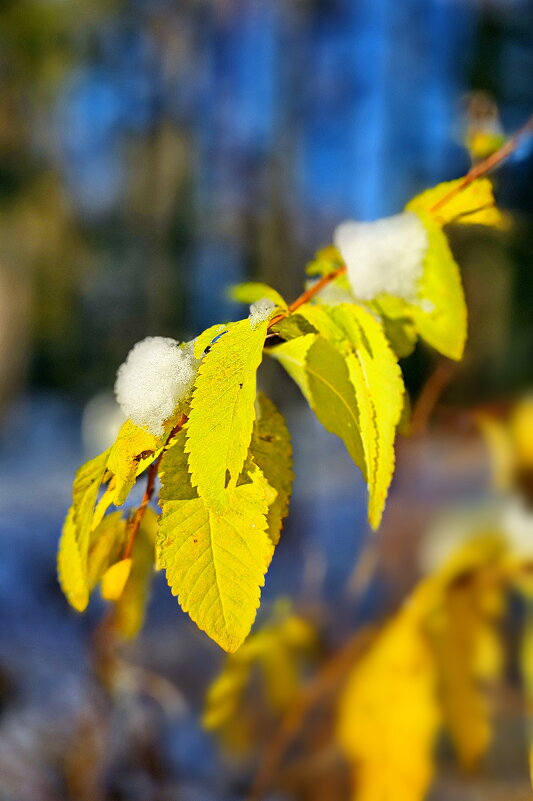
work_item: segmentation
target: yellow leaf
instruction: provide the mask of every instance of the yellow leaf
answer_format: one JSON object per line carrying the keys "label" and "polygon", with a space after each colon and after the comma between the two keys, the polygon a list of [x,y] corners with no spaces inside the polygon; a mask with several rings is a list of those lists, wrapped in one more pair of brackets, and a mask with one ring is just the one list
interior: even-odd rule
{"label": "yellow leaf", "polygon": [[467,332],[467,312],[459,269],[452,255],[447,239],[440,226],[427,214],[418,213],[428,233],[428,248],[424,260],[423,273],[418,285],[417,299],[409,307],[420,336],[439,352],[451,359],[458,360],[462,358]]}
{"label": "yellow leaf", "polygon": [[279,360],[299,385],[318,418],[327,429],[343,439],[353,460],[361,469],[368,485],[369,495],[369,520],[374,529],[379,526],[394,467],[394,444],[396,428],[401,416],[404,390],[400,369],[379,322],[363,308],[355,304],[340,304],[331,308],[306,305],[297,311],[321,336],[310,334],[289,341],[270,350],[270,354]]}
{"label": "yellow leaf", "polygon": [[186,449],[189,454],[189,465],[192,483],[208,506],[219,514],[227,508],[243,467],[250,443],[255,415],[256,373],[262,357],[262,352],[268,324],[267,319],[255,326],[247,319],[229,325],[226,332],[211,346],[198,371],[187,428],[187,440]]}
{"label": "yellow leaf", "polygon": [[260,590],[273,553],[273,545],[268,535],[266,517],[268,506],[266,498],[268,485],[259,468],[254,466],[249,476],[251,482],[239,485],[233,490],[231,503],[223,514],[218,514],[200,497],[191,497],[193,491],[185,474],[174,469],[175,463],[182,464],[178,446],[173,446],[163,457],[161,467],[162,491],[160,497],[162,511],[158,536],[159,563],[165,568],[167,580],[182,608],[200,628],[228,652],[236,651],[249,633],[259,604]]}
{"label": "yellow leaf", "polygon": [[327,339],[317,334],[310,333],[288,341],[268,350],[269,355],[278,360],[298,385],[319,420],[327,430],[343,439],[349,454],[367,480],[367,469],[360,431],[359,414],[354,388],[351,382],[345,358]]}
{"label": "yellow leaf", "polygon": [[96,503],[101,483],[104,478],[109,450],[86,463],[77,471],[73,487],[73,503],[67,515],[59,545],[58,560],[58,573],[61,586],[69,602],[81,612],[87,605],[89,592],[87,565],[89,545]]}
{"label": "yellow leaf", "polygon": [[58,578],[63,592],[69,603],[78,611],[83,612],[88,605],[89,593],[85,572],[76,537],[76,528],[74,520],[74,507],[71,507],[65,520],[58,550]]}
{"label": "yellow leaf", "polygon": [[530,602],[528,603],[524,628],[522,635],[522,639],[520,657],[520,663],[525,696],[527,717],[528,719],[527,724],[529,744],[528,754],[529,758],[530,783],[533,789],[533,609]]}
{"label": "yellow leaf", "polygon": [[416,594],[385,627],[352,671],[340,700],[337,730],[339,741],[353,768],[355,784],[353,801],[422,801],[429,787],[433,774],[433,749],[440,718],[436,698],[436,668],[432,651],[426,639],[421,620],[424,605]]}
{"label": "yellow leaf", "polygon": [[250,699],[245,697],[248,689],[256,686],[253,682],[258,673],[263,677],[262,687],[264,698],[253,700],[265,701],[269,712],[276,716],[287,708],[297,689],[304,660],[309,657],[316,644],[316,635],[310,624],[296,615],[287,612],[269,621],[253,633],[236,653],[228,655],[221,672],[212,683],[207,693],[202,723],[207,730],[215,731],[234,749],[242,751],[252,743],[246,741],[246,735],[252,728],[250,718]]}
{"label": "yellow leaf", "polygon": [[260,300],[267,298],[275,303],[275,305],[284,310],[287,310],[287,304],[281,295],[274,289],[267,284],[260,282],[246,282],[234,286],[230,288],[230,298],[236,301],[248,304],[251,304]]}
{"label": "yellow leaf", "polygon": [[507,218],[495,207],[492,184],[488,178],[479,178],[457,192],[464,179],[460,178],[449,182],[442,183],[425,191],[411,200],[404,208],[408,211],[412,211],[422,216],[430,215],[436,223],[441,226],[448,223],[473,224],[479,224],[497,228],[508,228]]}
{"label": "yellow leaf", "polygon": [[359,423],[367,468],[367,477],[369,493],[369,521],[373,528],[379,527],[395,464],[394,444],[396,432],[403,406],[404,385],[400,369],[395,356],[388,343],[381,325],[364,309],[355,305],[341,304],[331,310],[332,317],[344,332],[353,350],[346,358],[351,381],[354,387],[359,411]]}
{"label": "yellow leaf", "polygon": [[494,650],[490,657],[490,665],[486,661],[487,651],[480,660],[480,650],[487,647],[487,637],[491,638],[490,648],[497,646],[494,616],[490,619],[482,607],[480,596],[484,587],[472,577],[467,581],[454,582],[448,587],[444,601],[444,607],[432,626],[433,638],[440,669],[442,700],[446,722],[462,766],[467,770],[472,770],[486,752],[490,743],[492,731],[488,698],[483,684],[494,670]]}
{"label": "yellow leaf", "polygon": [[109,507],[113,502],[116,484],[115,477],[111,476],[107,487],[101,497],[98,501],[95,508],[91,527],[93,531],[100,525]]}
{"label": "yellow leaf", "polygon": [[92,532],[88,555],[88,582],[90,591],[94,588],[110,565],[117,561],[125,544],[126,530],[126,521],[122,519],[121,512],[117,511],[106,516]]}
{"label": "yellow leaf", "polygon": [[483,436],[489,452],[491,469],[492,483],[495,489],[503,490],[509,488],[512,483],[514,463],[512,444],[507,426],[493,416],[483,413],[478,413],[475,419]]}
{"label": "yellow leaf", "polygon": [[509,421],[509,430],[516,461],[521,469],[529,469],[533,468],[533,397],[529,396],[522,399],[514,408]]}
{"label": "yellow leaf", "polygon": [[110,451],[107,466],[115,477],[115,489],[112,502],[117,506],[123,505],[138,476],[154,459],[164,443],[166,436],[157,437],[146,430],[134,424],[130,420],[126,420],[122,426],[115,442]]}
{"label": "yellow leaf", "polygon": [[120,597],[114,606],[112,614],[112,627],[126,639],[132,639],[137,635],[143,624],[146,611],[151,583],[154,573],[155,541],[157,530],[157,515],[151,507],[146,508],[132,551],[131,568],[126,584]]}
{"label": "yellow leaf", "polygon": [[251,452],[254,460],[264,475],[270,486],[276,490],[275,499],[270,503],[267,518],[269,535],[274,545],[278,544],[283,521],[288,514],[289,500],[291,492],[293,476],[292,469],[292,451],[289,433],[283,417],[272,402],[264,395],[260,393],[257,398],[256,404],[258,409],[251,446]]}
{"label": "yellow leaf", "polygon": [[131,572],[132,562],[132,558],[127,558],[119,561],[109,567],[105,572],[101,579],[101,593],[103,598],[111,601],[118,600],[122,594]]}
{"label": "yellow leaf", "polygon": [[228,325],[224,324],[216,324],[203,331],[194,341],[194,354],[195,358],[200,359],[204,353],[206,348],[210,347],[214,340],[219,337],[228,330]]}

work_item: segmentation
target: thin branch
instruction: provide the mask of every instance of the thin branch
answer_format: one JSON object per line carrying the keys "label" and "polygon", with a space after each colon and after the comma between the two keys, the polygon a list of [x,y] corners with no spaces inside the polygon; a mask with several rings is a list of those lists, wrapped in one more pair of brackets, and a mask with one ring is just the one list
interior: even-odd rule
{"label": "thin branch", "polygon": [[259,801],[269,788],[284,755],[300,730],[305,717],[314,705],[341,680],[343,676],[350,667],[367,649],[373,638],[375,629],[370,627],[354,633],[347,641],[322,667],[314,678],[300,691],[286,713],[278,731],[268,745],[261,760],[251,789],[246,801]]}
{"label": "thin branch", "polygon": [[161,460],[172,438],[180,431],[187,420],[187,416],[183,414],[176,426],[171,431],[159,455],[149,468],[146,489],[140,504],[135,513],[129,525],[129,533],[126,545],[123,554],[123,559],[131,558],[134,543],[140,527],[146,509],[153,495],[155,488],[155,483]]}
{"label": "thin branch", "polygon": [[484,160],[472,167],[460,183],[438,201],[430,210],[432,212],[438,211],[457,195],[465,189],[477,179],[490,173],[504,161],[514,152],[515,152],[525,137],[533,132],[533,117],[532,115],[523,127],[502,145],[499,149]]}
{"label": "thin branch", "polygon": [[294,302],[290,304],[287,311],[280,314],[270,320],[268,328],[270,328],[278,322],[279,322],[307,302],[313,297],[322,289],[338,277],[346,272],[346,266],[342,266],[324,276],[298,297]]}
{"label": "thin branch", "polygon": [[[466,174],[461,182],[429,209],[430,213],[438,211],[477,179],[486,175],[495,169],[517,149],[526,135],[533,133],[533,115],[525,125],[500,148],[486,159],[475,166]],[[346,274],[346,265],[342,266],[324,276],[302,294],[288,307],[287,311],[276,315],[269,323],[269,329],[314,297],[317,293],[341,275]]]}
{"label": "thin branch", "polygon": [[444,390],[449,383],[456,369],[456,365],[452,362],[442,361],[427,380],[415,405],[411,420],[411,434],[414,436],[422,435],[426,430],[429,419]]}

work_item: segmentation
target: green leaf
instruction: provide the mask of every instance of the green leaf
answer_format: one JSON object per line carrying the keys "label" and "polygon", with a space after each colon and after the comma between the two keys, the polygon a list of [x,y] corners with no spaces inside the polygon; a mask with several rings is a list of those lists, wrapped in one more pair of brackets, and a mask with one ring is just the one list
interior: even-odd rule
{"label": "green leaf", "polygon": [[446,237],[439,225],[428,215],[419,214],[428,234],[429,246],[425,257],[423,274],[419,282],[417,300],[409,306],[420,336],[434,348],[448,358],[458,360],[462,358],[467,332],[467,312],[459,269],[453,257]]}
{"label": "green leaf", "polygon": [[249,633],[259,604],[260,590],[273,553],[273,545],[268,535],[266,516],[268,509],[266,498],[268,485],[259,468],[254,466],[248,482],[234,488],[231,505],[221,514],[216,514],[202,497],[191,497],[194,492],[183,471],[183,462],[177,445],[164,454],[161,465],[162,492],[160,498],[162,510],[158,538],[159,563],[165,568],[168,583],[184,611],[188,613],[193,621],[227,652],[235,652]]}
{"label": "green leaf", "polygon": [[404,358],[410,355],[415,347],[418,335],[409,304],[402,299],[391,295],[382,295],[370,304],[370,308],[378,314],[382,322],[385,334],[394,352],[400,358]]}
{"label": "green leaf", "polygon": [[359,411],[357,406],[354,386],[351,382],[345,358],[334,345],[318,334],[309,334],[276,346],[268,351],[271,356],[279,361],[299,386],[311,407],[324,427],[341,438],[344,442],[353,460],[367,479],[367,473],[364,452],[360,434]]}
{"label": "green leaf", "polygon": [[251,304],[264,298],[268,298],[270,300],[283,310],[287,309],[287,304],[283,297],[274,289],[267,284],[260,282],[246,282],[234,286],[230,288],[230,298],[238,302]]}
{"label": "green leaf", "polygon": [[244,464],[250,443],[255,415],[256,373],[262,357],[262,352],[268,324],[267,319],[252,328],[250,320],[246,319],[228,326],[227,332],[216,341],[205,356],[199,369],[195,384],[187,429],[186,449],[189,454],[189,465],[192,482],[199,494],[214,511],[221,513],[227,507]]}
{"label": "green leaf", "polygon": [[254,460],[264,475],[270,486],[276,490],[275,500],[270,504],[267,517],[269,535],[275,546],[279,541],[283,520],[288,515],[289,499],[291,494],[293,477],[292,466],[292,451],[289,433],[283,417],[272,401],[260,392],[257,398],[256,405],[258,409],[251,445],[251,452]]}
{"label": "green leaf", "polygon": [[149,465],[163,446],[166,436],[157,437],[146,430],[134,424],[130,420],[126,420],[122,426],[115,442],[110,450],[107,467],[115,476],[115,489],[112,502],[117,506],[123,505],[137,478]]}

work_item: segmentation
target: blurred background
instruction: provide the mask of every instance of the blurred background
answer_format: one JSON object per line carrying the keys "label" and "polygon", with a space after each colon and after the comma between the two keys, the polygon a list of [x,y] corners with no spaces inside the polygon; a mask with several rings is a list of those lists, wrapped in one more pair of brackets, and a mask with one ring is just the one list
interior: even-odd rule
{"label": "blurred background", "polygon": [[[77,465],[106,447],[119,421],[112,394],[115,371],[133,344],[149,334],[188,339],[211,324],[248,313],[226,297],[229,284],[248,278],[269,282],[290,299],[301,292],[305,264],[346,217],[368,220],[396,212],[419,190],[468,171],[467,131],[473,127],[511,135],[533,112],[533,4],[527,0],[72,0],[1,0],[0,17],[0,801],[229,801],[242,798],[251,774],[250,763],[230,761],[198,723],[206,687],[221,665],[222,655],[181,612],[159,576],[155,579],[147,624],[139,640],[122,652],[130,673],[157,689],[153,697],[124,687],[112,703],[90,657],[103,607],[97,600],[83,618],[68,608],[55,579],[55,550]],[[354,626],[395,606],[420,573],[420,543],[442,515],[456,510],[464,521],[492,509],[487,448],[472,422],[472,410],[504,408],[532,388],[532,158],[528,141],[496,175],[499,205],[513,213],[514,227],[503,234],[466,228],[451,237],[462,271],[471,315],[467,356],[456,369],[445,368],[441,399],[427,433],[398,442],[398,469],[382,531],[368,554],[364,486],[338,441],[319,428],[277,366],[266,365],[259,381],[287,415],[294,442],[296,482],[291,515],[267,579],[261,615],[266,616],[277,598],[287,596],[322,625],[326,647],[334,648]],[[435,799],[528,798],[523,744],[514,750],[499,743],[488,786],[443,784]],[[421,346],[402,364],[414,406],[437,365],[434,354]],[[279,798],[329,798],[302,790]]]}

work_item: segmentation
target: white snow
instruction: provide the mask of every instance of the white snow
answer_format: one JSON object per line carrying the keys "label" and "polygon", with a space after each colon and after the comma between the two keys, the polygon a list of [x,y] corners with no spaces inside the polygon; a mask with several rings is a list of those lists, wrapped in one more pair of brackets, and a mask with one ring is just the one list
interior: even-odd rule
{"label": "white snow", "polygon": [[254,328],[261,323],[268,319],[274,310],[276,305],[273,301],[267,298],[263,298],[251,304],[249,317],[250,323],[250,327]]}
{"label": "white snow", "polygon": [[118,369],[115,390],[117,401],[128,418],[138,426],[146,428],[155,435],[162,435],[164,424],[175,412],[180,402],[189,395],[200,362],[194,358],[194,341],[180,348],[178,342],[172,338],[158,337],[148,337],[134,345],[123,364]]}
{"label": "white snow", "polygon": [[345,221],[335,229],[333,240],[347,267],[348,278],[357,297],[363,300],[372,300],[382,293],[388,293],[412,301],[416,297],[417,282],[422,274],[424,256],[428,246],[427,234],[423,225],[418,216],[410,211],[372,222]]}

